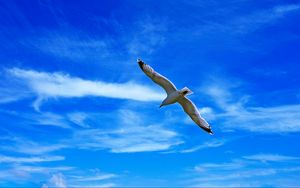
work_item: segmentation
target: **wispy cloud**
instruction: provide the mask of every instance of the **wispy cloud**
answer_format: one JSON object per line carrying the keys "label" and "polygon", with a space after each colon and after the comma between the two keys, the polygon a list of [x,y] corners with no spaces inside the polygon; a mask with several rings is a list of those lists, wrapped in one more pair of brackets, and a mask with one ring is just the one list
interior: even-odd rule
{"label": "wispy cloud", "polygon": [[[171,146],[175,146],[182,143],[177,137],[177,133],[166,129],[158,125],[153,125],[149,126],[144,126],[128,127],[125,129],[120,129],[109,131],[104,131],[97,129],[84,130],[76,133],[75,135],[77,143],[80,148],[87,149],[110,149],[111,152],[116,153],[144,152],[151,151],[158,151],[170,149]],[[84,140],[79,139],[84,137]]]}
{"label": "wispy cloud", "polygon": [[77,125],[82,127],[85,128],[89,128],[90,126],[85,122],[86,118],[87,120],[88,114],[81,112],[72,112],[74,113],[70,113],[66,116],[68,116],[69,120]]}
{"label": "wispy cloud", "polygon": [[60,161],[65,159],[65,157],[61,156],[44,156],[26,157],[14,157],[10,156],[0,155],[0,163],[32,163],[43,162]]}
{"label": "wispy cloud", "polygon": [[48,173],[60,171],[69,171],[74,170],[74,167],[68,166],[55,166],[51,167],[41,166],[16,166],[16,169],[29,172],[36,173]]}
{"label": "wispy cloud", "polygon": [[258,10],[249,15],[245,16],[241,16],[241,17],[237,19],[232,21],[231,26],[233,26],[235,30],[234,31],[234,32],[241,33],[247,33],[255,30],[263,26],[274,23],[285,16],[289,13],[293,12],[298,11],[300,10],[300,4],[287,4],[283,5],[278,5],[273,7],[273,8],[262,10]]}
{"label": "wispy cloud", "polygon": [[215,12],[216,16],[220,16],[220,15],[228,17],[227,21],[221,20],[215,21],[209,20],[209,19],[200,25],[193,26],[194,30],[189,32],[198,35],[208,36],[212,34],[220,34],[220,32],[222,37],[226,33],[226,39],[232,36],[250,34],[260,29],[263,29],[267,27],[275,24],[279,24],[283,19],[287,17],[293,13],[300,11],[300,3],[290,4],[282,4],[276,5],[272,7],[261,9],[255,9],[252,11],[241,11],[246,13],[240,14],[233,14],[238,9],[243,9],[246,7],[238,7],[240,5],[232,6],[224,11],[223,5],[222,8]]}
{"label": "wispy cloud", "polygon": [[53,174],[51,178],[49,180],[47,184],[43,184],[42,187],[42,188],[55,187],[62,188],[66,188],[67,186],[65,178],[63,174],[61,173],[57,173],[59,174]]}
{"label": "wispy cloud", "polygon": [[251,160],[255,160],[263,162],[278,162],[283,161],[298,160],[300,159],[299,157],[295,157],[282,155],[276,154],[258,154],[254,155],[244,156],[243,158]]}
{"label": "wispy cloud", "polygon": [[[170,149],[184,142],[179,134],[175,131],[167,128],[162,124],[148,124],[144,115],[134,111],[123,109],[110,113],[110,117],[117,123],[113,123],[108,126],[106,126],[98,120],[103,119],[103,115],[98,113],[85,113],[85,119],[94,126],[89,127],[68,129],[71,135],[72,136],[58,139],[55,143],[51,142],[37,143],[37,142],[17,137],[7,138],[10,140],[10,144],[5,146],[0,147],[0,149],[12,151],[20,153],[31,154],[46,154],[66,148],[70,148],[94,150],[108,150],[114,153],[128,153],[141,152],[162,151]],[[63,121],[68,121],[68,115],[66,115],[66,119]]]}
{"label": "wispy cloud", "polygon": [[140,101],[157,101],[162,100],[163,96],[163,92],[158,92],[150,88],[133,82],[121,83],[109,83],[101,81],[96,81],[86,80],[76,77],[72,77],[66,74],[60,73],[55,73],[39,72],[32,70],[26,70],[15,68],[8,70],[8,73],[12,76],[21,80],[38,98],[35,104],[35,108],[38,109],[41,101],[47,98],[55,98],[62,97],[66,98],[79,97],[91,96],[104,97],[135,100]]}
{"label": "wispy cloud", "polygon": [[[275,176],[281,177],[277,180],[286,179],[290,175],[296,171],[300,171],[300,168],[294,166],[299,165],[299,160],[295,161],[295,157],[272,154],[265,154],[264,156],[260,154],[255,154],[248,157],[247,156],[242,159],[234,159],[227,163],[206,163],[197,165],[193,170],[197,177],[193,180],[193,186],[207,186],[209,185],[213,187],[217,186],[226,185],[230,186],[235,185],[240,187],[243,186],[264,186],[267,181],[269,186],[281,184],[279,185],[285,185],[279,182],[281,181],[273,182],[269,182]],[[284,163],[288,160],[292,160],[293,158],[294,162],[293,164],[283,167],[282,168],[282,163]],[[261,163],[261,158],[269,159],[275,163],[267,163]],[[286,184],[294,184],[294,182],[289,182]]]}
{"label": "wispy cloud", "polygon": [[167,129],[161,124],[151,125],[147,125],[145,117],[141,114],[137,112],[129,110],[122,109],[115,113],[114,117],[117,118],[117,121],[122,123],[114,127],[110,127],[109,129],[93,129],[81,130],[75,131],[74,135],[73,144],[77,144],[79,148],[90,149],[95,150],[104,149],[108,149],[114,153],[124,153],[141,152],[160,151],[167,150],[184,142],[183,141],[178,133],[172,130]]}
{"label": "wispy cloud", "polygon": [[83,176],[73,176],[72,178],[76,179],[74,180],[73,181],[85,182],[88,181],[98,181],[110,179],[116,177],[116,175],[114,174],[100,174],[96,175],[87,177]]}
{"label": "wispy cloud", "polygon": [[49,153],[69,147],[67,144],[59,143],[54,144],[44,143],[39,142],[39,143],[23,138],[19,137],[10,137],[5,140],[9,141],[9,144],[2,144],[2,146],[0,146],[0,149],[4,150],[13,151],[13,152],[26,154],[33,155],[46,155]]}
{"label": "wispy cloud", "polygon": [[204,172],[206,171],[215,169],[216,170],[230,170],[237,169],[241,168],[245,166],[245,162],[240,160],[233,160],[232,162],[222,163],[206,163],[198,165],[194,167],[194,171],[199,172]]}
{"label": "wispy cloud", "polygon": [[182,153],[189,153],[204,149],[208,148],[212,148],[219,147],[225,144],[227,142],[224,140],[214,140],[210,142],[206,142],[200,145],[187,149],[185,149],[178,152]]}
{"label": "wispy cloud", "polygon": [[222,121],[223,129],[228,130],[241,129],[254,132],[267,133],[277,133],[300,132],[300,105],[297,104],[293,105],[284,105],[268,107],[261,107],[259,106],[255,107],[247,105],[250,95],[242,95],[235,93],[231,92],[235,86],[231,86],[223,82],[217,81],[208,85],[204,87],[202,91],[211,97],[213,102],[215,103],[220,110],[215,112],[211,115],[215,118]]}
{"label": "wispy cloud", "polygon": [[54,32],[43,34],[45,35],[38,38],[31,38],[29,41],[28,39],[23,41],[24,45],[25,45],[34,49],[41,51],[46,54],[51,55],[57,58],[62,58],[74,61],[81,61],[86,60],[84,61],[91,60],[96,61],[109,55],[109,42],[101,39],[85,37],[89,35],[81,35],[80,37],[72,35],[72,31],[68,34],[63,34],[58,32],[52,31]]}
{"label": "wispy cloud", "polygon": [[12,180],[15,181],[27,181],[28,183],[29,178],[36,178],[36,180],[43,180],[50,174],[55,174],[57,173],[70,171],[74,170],[74,167],[64,166],[50,166],[52,167],[46,166],[41,166],[31,165],[33,166],[27,165],[22,165],[16,164],[18,165],[11,165],[5,169],[2,168],[0,171],[0,178],[4,178],[8,181]]}
{"label": "wispy cloud", "polygon": [[[112,182],[114,178],[118,177],[116,174],[108,173],[103,172],[98,169],[91,169],[93,170],[79,171],[70,172],[70,173],[65,172],[64,175],[61,173],[56,173],[51,176],[47,182],[42,185],[45,187],[54,187],[52,186],[59,187],[64,187],[62,186],[69,187],[111,187],[116,185],[116,184]],[[73,175],[73,174],[77,174],[78,175]]]}
{"label": "wispy cloud", "polygon": [[116,116],[122,124],[114,128],[111,128],[107,130],[99,129],[94,129],[80,130],[76,131],[74,135],[74,139],[73,143],[78,144],[78,147],[88,149],[109,149],[111,152],[116,153],[144,152],[151,151],[158,151],[167,150],[174,146],[181,144],[183,142],[178,134],[174,131],[166,129],[164,126],[159,124],[155,125],[147,125],[141,120],[142,116],[135,112],[128,110],[121,110],[119,113],[119,117]]}
{"label": "wispy cloud", "polygon": [[151,54],[158,48],[164,44],[166,40],[167,28],[165,24],[164,25],[162,19],[157,22],[156,22],[144,20],[137,23],[138,27],[132,34],[133,36],[129,38],[129,40],[126,45],[128,50],[129,54],[137,56],[141,56],[141,55],[145,56],[147,54]]}

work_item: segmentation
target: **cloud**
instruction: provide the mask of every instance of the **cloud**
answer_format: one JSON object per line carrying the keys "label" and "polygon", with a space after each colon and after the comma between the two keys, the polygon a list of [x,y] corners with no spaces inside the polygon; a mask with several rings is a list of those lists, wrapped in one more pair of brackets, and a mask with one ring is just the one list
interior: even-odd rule
{"label": "cloud", "polygon": [[[225,163],[206,163],[200,164],[195,166],[192,172],[195,178],[191,180],[193,186],[207,186],[214,187],[224,185],[231,187],[233,185],[240,187],[248,186],[255,187],[262,186],[295,185],[295,181],[289,181],[282,183],[287,179],[294,173],[300,171],[300,168],[298,167],[299,161],[295,161],[293,157],[281,155],[273,154],[255,154],[253,155],[249,155],[249,157],[242,157],[242,159],[237,158],[233,159],[229,162]],[[262,158],[266,158],[270,159],[274,163],[262,163],[261,160]],[[285,160],[294,160],[293,163],[287,164]],[[274,177],[278,177],[276,181],[272,181]],[[283,168],[283,164],[285,165]]]}
{"label": "cloud", "polygon": [[31,173],[43,174],[47,174],[55,172],[64,171],[70,171],[74,170],[74,167],[68,166],[50,166],[52,167],[46,166],[32,166],[18,165],[14,167],[15,170],[20,171]]}
{"label": "cloud", "polygon": [[204,149],[208,148],[212,148],[219,147],[225,144],[227,142],[224,140],[214,140],[210,142],[206,142],[200,145],[193,147],[189,149],[185,149],[178,152],[182,153],[189,153]]}
{"label": "cloud", "polygon": [[38,143],[24,138],[18,137],[13,137],[5,139],[7,140],[9,144],[2,144],[2,146],[0,146],[0,149],[5,150],[11,151],[19,153],[34,155],[45,155],[52,152],[63,149],[63,148],[67,148],[69,147],[67,144],[61,143],[52,144],[39,142]]}
{"label": "cloud", "polygon": [[110,152],[117,153],[126,153],[141,152],[160,151],[167,150],[174,146],[181,144],[183,142],[180,137],[175,131],[169,130],[161,124],[151,125],[146,125],[147,120],[143,116],[142,114],[129,110],[122,109],[114,113],[114,117],[120,123],[117,125],[111,126],[107,129],[98,129],[93,128],[84,130],[78,130],[74,132],[72,144],[80,148],[85,149],[99,150],[100,149],[109,149]]}
{"label": "cloud", "polygon": [[45,156],[27,157],[12,157],[10,156],[0,155],[0,163],[32,163],[43,162],[60,161],[65,159],[65,157],[61,156]]}
{"label": "cloud", "polygon": [[56,174],[53,174],[49,181],[48,185],[46,186],[50,187],[65,188],[67,187],[66,181],[64,175],[60,173]]}
{"label": "cloud", "polygon": [[239,169],[245,166],[245,162],[240,160],[233,160],[232,162],[224,163],[208,163],[200,164],[194,167],[194,171],[199,172],[205,172],[209,170],[228,170]]}
{"label": "cloud", "polygon": [[[295,4],[284,4],[278,5],[268,8],[260,9],[256,8],[251,12],[247,11],[243,11],[246,6],[235,6],[227,7],[224,12],[224,6],[221,7],[221,9],[216,9],[215,16],[223,16],[227,17],[227,20],[218,21],[211,20],[209,19],[199,25],[193,26],[190,28],[189,33],[196,34],[196,36],[200,35],[206,37],[212,35],[218,38],[225,35],[227,36],[222,38],[230,41],[231,43],[235,41],[237,35],[245,35],[250,34],[260,29],[262,29],[274,24],[278,24],[282,20],[293,13],[299,12],[300,8],[300,4],[299,3]],[[245,14],[237,14],[235,10],[239,10]],[[237,46],[240,48],[248,49],[240,45]],[[193,40],[195,37],[191,35]]]}
{"label": "cloud", "polygon": [[56,173],[51,176],[47,182],[47,183],[43,184],[44,187],[63,187],[63,185],[67,186],[66,182],[68,182],[68,187],[109,187],[116,186],[116,184],[112,182],[112,179],[118,177],[116,174],[103,172],[98,169],[91,169],[87,170],[83,170],[85,171],[79,170],[75,170],[68,172],[64,172],[64,176],[62,173]]}
{"label": "cloud", "polygon": [[282,105],[284,106],[268,107],[246,107],[241,111],[229,112],[223,116],[227,118],[225,125],[229,128],[237,128],[247,130],[252,132],[269,133],[277,133],[300,132],[300,105]]}
{"label": "cloud", "polygon": [[145,19],[135,24],[139,26],[132,33],[132,35],[127,42],[126,46],[130,55],[139,56],[143,55],[144,56],[147,54],[151,54],[166,42],[166,33],[167,28],[165,24],[164,25],[162,19],[157,22],[149,21]]}
{"label": "cloud", "polygon": [[111,173],[107,173],[103,172],[98,169],[94,169],[86,172],[82,175],[70,175],[68,176],[69,182],[73,183],[72,184],[71,187],[81,187],[79,186],[88,187],[93,187],[97,186],[102,187],[102,185],[110,185],[109,188],[112,185],[116,185],[110,181],[115,178],[119,176],[118,175]]}
{"label": "cloud", "polygon": [[251,14],[244,16],[242,16],[231,22],[231,26],[233,26],[235,30],[234,32],[241,33],[247,33],[253,31],[254,31],[259,28],[275,22],[287,15],[289,13],[294,12],[300,10],[300,4],[284,4],[286,5],[282,5],[274,6],[274,7],[270,9],[260,10],[256,11]]}
{"label": "cloud", "polygon": [[173,131],[165,129],[160,125],[155,125],[143,126],[137,125],[124,128],[120,128],[109,130],[104,131],[100,129],[96,129],[82,130],[75,132],[74,139],[75,143],[79,148],[96,150],[103,149],[108,149],[114,153],[126,153],[139,152],[160,151],[169,149],[173,146],[181,144],[182,142],[178,137],[177,133]]}
{"label": "cloud", "polygon": [[162,92],[158,92],[148,87],[131,82],[123,83],[110,83],[99,81],[84,80],[80,78],[76,77],[72,77],[66,74],[60,73],[55,73],[39,72],[32,70],[26,70],[15,68],[8,70],[8,73],[15,78],[16,78],[23,82],[38,98],[34,105],[37,110],[40,104],[43,99],[65,97],[63,98],[83,97],[92,96],[99,97],[103,97],[123,99],[127,99],[141,101],[158,101],[162,100],[164,95]]}
{"label": "cloud", "polygon": [[98,175],[86,177],[82,176],[77,176],[73,177],[73,178],[77,179],[72,181],[80,181],[78,182],[87,181],[100,181],[110,179],[116,177],[116,175],[114,174],[98,174]]}
{"label": "cloud", "polygon": [[[113,111],[106,115],[99,113],[85,113],[85,120],[92,125],[89,127],[68,129],[71,135],[70,137],[58,139],[56,143],[50,142],[53,144],[45,143],[39,143],[21,138],[15,137],[7,139],[10,140],[10,146],[2,146],[0,149],[29,154],[45,154],[66,148],[70,148],[94,150],[109,150],[109,152],[118,153],[150,152],[153,151],[164,151],[183,143],[184,142],[179,134],[175,131],[168,129],[162,124],[147,124],[147,118],[142,114],[129,110],[121,109],[123,110]],[[107,125],[102,122],[105,118],[109,118],[111,122]],[[77,114],[82,112],[73,112]],[[68,114],[65,121],[68,119]]]}
{"label": "cloud", "polygon": [[[55,165],[49,166],[41,166],[31,165],[33,166],[27,165],[12,164],[7,167],[2,165],[2,169],[0,171],[0,176],[3,180],[4,177],[7,182],[11,181],[23,182],[27,182],[27,183],[33,180],[33,178],[35,182],[39,180],[41,181],[46,179],[49,174],[54,174],[63,171],[65,172],[70,171],[70,172],[74,170],[74,167],[64,166],[53,166]],[[4,166],[5,169],[3,169]]]}
{"label": "cloud", "polygon": [[49,33],[44,33],[44,36],[37,38],[32,38],[29,40],[24,40],[23,43],[27,46],[40,51],[46,54],[54,56],[54,57],[66,59],[74,61],[84,61],[91,60],[96,61],[109,55],[110,45],[108,41],[101,40],[96,38],[86,37],[88,35],[83,35],[80,37],[72,36],[72,32],[73,33],[77,31],[72,31],[68,35],[60,33],[53,32]]}
{"label": "cloud", "polygon": [[77,143],[79,148],[99,150],[100,149],[108,149],[114,153],[130,153],[139,152],[162,151],[167,150],[182,143],[183,142],[178,134],[174,131],[170,130],[166,128],[161,124],[151,125],[145,125],[148,121],[145,116],[137,112],[132,111],[124,109],[115,114],[115,118],[117,118],[118,122],[123,122],[114,128],[112,127],[105,129],[90,129],[78,131],[74,133],[72,144]]}
{"label": "cloud", "polygon": [[85,122],[86,118],[87,120],[88,114],[81,112],[73,112],[75,113],[70,113],[67,115],[70,121],[74,123],[79,126],[83,127],[84,128],[89,128],[90,126]]}
{"label": "cloud", "polygon": [[257,155],[244,156],[243,158],[251,160],[255,160],[263,162],[279,162],[283,161],[298,160],[300,159],[299,157],[295,157],[282,155],[276,154],[255,154]]}
{"label": "cloud", "polygon": [[[240,94],[236,91],[237,86],[233,86],[227,83],[221,81],[217,81],[203,87],[202,91],[209,96],[216,105],[219,110],[214,110],[214,114],[210,114],[223,125],[223,131],[241,129],[253,132],[267,133],[279,133],[300,132],[300,105],[297,104],[293,105],[283,105],[268,107],[252,106],[248,106],[247,103],[250,97],[249,95]],[[235,93],[231,92],[235,89]]]}
{"label": "cloud", "polygon": [[68,121],[64,116],[49,112],[42,112],[44,113],[32,114],[24,114],[20,116],[24,116],[22,117],[27,118],[32,124],[41,125],[46,125],[55,126],[63,128],[70,128],[69,122]]}

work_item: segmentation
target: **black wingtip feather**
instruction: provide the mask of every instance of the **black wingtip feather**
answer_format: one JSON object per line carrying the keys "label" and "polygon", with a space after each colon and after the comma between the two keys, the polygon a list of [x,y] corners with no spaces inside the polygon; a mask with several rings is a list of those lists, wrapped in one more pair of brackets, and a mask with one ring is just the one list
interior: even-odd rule
{"label": "black wingtip feather", "polygon": [[201,126],[200,125],[201,128],[211,135],[215,135],[214,134],[212,131],[211,127]]}
{"label": "black wingtip feather", "polygon": [[143,70],[143,66],[145,63],[140,59],[137,60],[137,61],[141,69]]}

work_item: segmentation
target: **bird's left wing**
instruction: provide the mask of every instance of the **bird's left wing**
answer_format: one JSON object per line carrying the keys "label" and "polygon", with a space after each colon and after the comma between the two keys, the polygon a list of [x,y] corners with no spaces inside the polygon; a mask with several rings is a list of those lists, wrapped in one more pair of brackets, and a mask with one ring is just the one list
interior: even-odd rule
{"label": "bird's left wing", "polygon": [[213,133],[210,126],[201,116],[197,108],[191,100],[185,97],[181,97],[178,101],[178,103],[182,106],[184,110],[197,125],[210,134],[214,134]]}
{"label": "bird's left wing", "polygon": [[147,76],[149,77],[156,83],[162,87],[163,87],[167,94],[169,94],[177,90],[174,84],[166,78],[155,71],[154,70],[153,68],[143,62],[142,60],[138,59],[138,63],[140,67]]}

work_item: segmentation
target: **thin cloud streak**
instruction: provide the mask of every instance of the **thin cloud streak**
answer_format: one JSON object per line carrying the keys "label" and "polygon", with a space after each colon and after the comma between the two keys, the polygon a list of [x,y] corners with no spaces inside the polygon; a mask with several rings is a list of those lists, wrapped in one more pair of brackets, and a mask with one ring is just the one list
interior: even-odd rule
{"label": "thin cloud streak", "polygon": [[254,155],[244,156],[243,158],[250,160],[254,160],[264,162],[273,162],[284,161],[299,160],[300,158],[298,157],[288,156],[276,154],[258,154]]}
{"label": "thin cloud streak", "polygon": [[229,84],[219,81],[205,85],[202,90],[204,94],[207,94],[217,106],[221,110],[217,111],[215,110],[213,114],[209,114],[214,118],[212,119],[222,120],[223,130],[232,130],[241,129],[253,132],[268,133],[279,133],[300,132],[300,105],[296,104],[292,105],[283,105],[272,107],[264,107],[256,106],[258,107],[247,106],[247,102],[249,99],[249,95],[244,95],[240,97],[236,97],[231,91],[232,88],[236,88]]}
{"label": "thin cloud streak", "polygon": [[180,153],[187,153],[196,152],[196,151],[208,148],[214,148],[219,147],[225,144],[227,142],[224,140],[214,140],[210,142],[205,142],[205,143],[191,148],[189,149],[185,149],[178,152]]}
{"label": "thin cloud streak", "polygon": [[[121,124],[111,125],[108,127],[102,125],[97,119],[103,119],[103,114],[95,113],[84,113],[84,119],[94,125],[93,127],[84,127],[67,129],[71,132],[71,137],[61,139],[54,143],[39,143],[21,138],[15,137],[5,139],[10,142],[10,146],[2,146],[0,149],[27,154],[46,154],[63,149],[69,148],[73,149],[96,150],[107,150],[113,153],[129,153],[144,152],[163,151],[168,150],[185,142],[181,139],[181,136],[176,131],[168,129],[162,124],[153,124],[147,125],[145,122],[145,118],[143,115],[133,111],[121,109],[121,110],[110,113],[116,121],[117,122],[121,122]],[[67,122],[70,114],[67,114],[63,122]],[[75,114],[81,114],[83,113],[77,112]]]}
{"label": "thin cloud streak", "polygon": [[38,72],[34,70],[25,70],[17,68],[13,68],[6,71],[14,78],[16,78],[23,82],[31,91],[35,93],[38,97],[37,102],[36,100],[35,105],[37,110],[43,99],[52,98],[65,97],[63,98],[83,97],[92,96],[99,97],[103,97],[123,99],[127,99],[139,101],[158,101],[162,100],[164,95],[162,92],[158,92],[148,87],[131,82],[123,83],[110,83],[99,81],[84,80],[80,78],[76,77],[72,77],[66,74],[60,73],[56,73]]}
{"label": "thin cloud streak", "polygon": [[[197,186],[195,187],[210,185],[210,187],[218,187],[222,185],[230,185],[228,186],[235,185],[241,187],[250,186],[254,187],[263,186],[265,182],[269,182],[274,176],[280,176],[279,180],[285,179],[286,177],[290,177],[291,174],[300,171],[300,169],[298,166],[300,160],[296,160],[295,161],[296,157],[279,155],[275,154],[253,154],[255,155],[243,156],[242,159],[237,158],[233,159],[229,162],[225,163],[207,163],[196,165],[192,171],[196,177],[191,180],[193,186]],[[269,186],[276,185],[287,185],[279,181],[268,184]],[[287,162],[286,161],[290,159],[292,163],[285,167],[282,167],[282,164]],[[272,161],[274,163],[262,163],[261,158]],[[287,182],[287,184],[294,185],[294,182]]]}
{"label": "thin cloud streak", "polygon": [[65,159],[65,157],[61,156],[45,156],[27,157],[15,157],[0,155],[0,163],[32,163],[43,162],[60,161]]}

